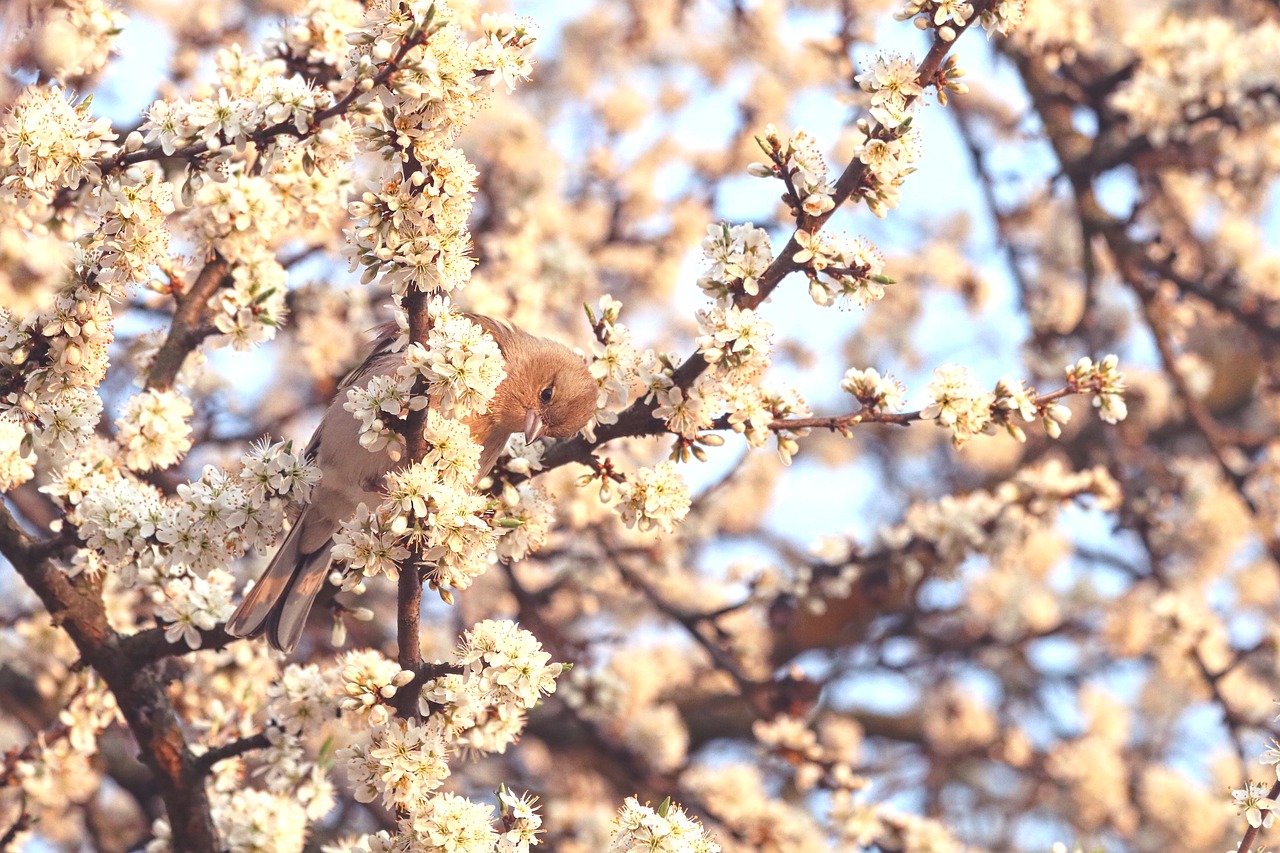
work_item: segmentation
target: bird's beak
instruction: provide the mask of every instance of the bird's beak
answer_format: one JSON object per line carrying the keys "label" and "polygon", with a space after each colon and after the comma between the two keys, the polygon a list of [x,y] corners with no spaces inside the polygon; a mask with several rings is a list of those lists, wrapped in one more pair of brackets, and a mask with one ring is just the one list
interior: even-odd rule
{"label": "bird's beak", "polygon": [[544,434],[544,424],[540,413],[535,409],[530,409],[527,411],[524,429],[524,435],[527,444],[530,444],[536,440]]}

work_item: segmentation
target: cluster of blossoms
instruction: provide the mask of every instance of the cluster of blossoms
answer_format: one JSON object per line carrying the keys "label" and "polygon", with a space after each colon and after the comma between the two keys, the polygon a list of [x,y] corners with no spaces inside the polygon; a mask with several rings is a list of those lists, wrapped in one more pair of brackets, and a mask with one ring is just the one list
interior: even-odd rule
{"label": "cluster of blossoms", "polygon": [[263,444],[255,445],[242,459],[242,468],[235,477],[208,465],[199,480],[178,486],[176,498],[168,498],[115,465],[99,445],[93,458],[76,458],[67,463],[42,490],[61,502],[85,546],[95,553],[102,566],[116,570],[125,586],[149,585],[158,605],[157,616],[171,625],[168,635],[172,642],[184,639],[195,648],[199,645],[198,629],[209,629],[230,614],[233,577],[222,568],[252,547],[265,549],[278,536],[289,503],[306,499],[319,474],[313,464],[294,453],[289,443]]}
{"label": "cluster of blossoms", "polygon": [[402,562],[411,555],[405,543],[404,530],[399,509],[384,502],[373,508],[361,503],[352,517],[343,521],[338,532],[334,536],[334,543],[331,554],[334,561],[346,564],[349,570],[343,577],[342,585],[345,590],[355,589],[367,578],[382,574],[395,578]]}
{"label": "cluster of blossoms", "polygon": [[642,531],[657,527],[668,533],[673,532],[677,524],[687,515],[691,501],[688,486],[681,477],[674,463],[666,461],[653,468],[641,469],[621,484],[619,488],[619,511],[624,522],[629,526],[638,526]]}
{"label": "cluster of blossoms", "polygon": [[[238,839],[230,849],[300,849],[307,822],[324,818],[336,801],[326,768],[332,763],[349,778],[359,802],[381,802],[398,813],[397,829],[347,840],[340,849],[368,851],[419,851],[472,850],[499,853],[527,853],[542,825],[532,797],[500,788],[498,799],[501,812],[496,827],[493,807],[438,790],[460,750],[480,752],[505,748],[522,728],[522,715],[542,694],[552,692],[560,666],[552,663],[529,633],[507,622],[483,622],[466,634],[452,667],[460,673],[450,685],[429,683],[422,693],[425,710],[428,694],[450,697],[454,714],[438,711],[421,720],[392,716],[390,703],[414,676],[374,650],[351,651],[323,668],[314,664],[288,666],[269,689],[267,711],[274,724],[266,730],[270,745],[261,756],[256,774],[264,777],[265,791],[245,787],[239,761],[217,765],[213,786],[213,814],[225,839]],[[170,849],[168,823],[160,820],[155,827],[157,838],[147,849],[159,853]],[[315,753],[337,744],[332,761],[320,761]],[[509,733],[500,739],[492,736],[499,730]]]}
{"label": "cluster of blossoms", "polygon": [[431,449],[422,460],[387,475],[384,501],[375,508],[361,506],[354,517],[345,521],[335,537],[334,560],[344,561],[364,576],[398,571],[397,564],[413,551],[432,564],[430,583],[447,597],[447,589],[465,589],[485,570],[501,533],[487,522],[490,500],[470,489],[479,471],[480,450],[465,424],[430,409],[424,431]]}
{"label": "cluster of blossoms", "polygon": [[[1025,433],[1017,421],[1028,422],[1038,419],[1048,435],[1058,438],[1062,426],[1069,422],[1072,411],[1057,401],[1060,394],[1040,398],[1020,380],[1001,378],[994,392],[982,391],[964,366],[948,365],[936,369],[932,380],[926,389],[932,401],[921,412],[922,418],[934,420],[951,431],[953,443],[958,447],[979,434],[992,433],[1001,426],[1019,441],[1025,440]],[[1067,390],[1073,393],[1091,393],[1104,421],[1115,424],[1128,413],[1123,398],[1124,374],[1119,371],[1117,356],[1109,355],[1096,365],[1086,357],[1066,368]]]}
{"label": "cluster of blossoms", "polygon": [[[810,279],[810,295],[817,305],[828,305],[845,297],[864,307],[884,297],[884,286],[892,281],[883,275],[883,257],[864,239],[832,238],[819,233],[821,222],[834,205],[827,168],[812,139],[800,129],[784,141],[772,124],[758,141],[773,165],[753,164],[748,170],[756,176],[779,177],[786,183],[801,229],[793,236],[798,249],[790,259],[803,268]],[[915,158],[914,138],[904,134],[905,129],[884,134],[884,138],[873,137],[864,122],[855,154],[871,167],[865,190],[860,189],[877,215],[883,215],[886,208],[896,206],[897,188]],[[730,276],[737,271],[720,260],[727,248],[734,248],[727,225],[719,239],[712,230],[702,246],[711,268],[700,284],[704,290],[718,297],[727,291],[731,281],[721,281],[727,272]]]}
{"label": "cluster of blossoms", "polygon": [[[217,156],[224,148],[237,149],[251,141],[266,141],[283,131],[282,125],[291,127],[295,136],[305,134],[314,122],[316,113],[333,104],[333,95],[325,89],[313,87],[299,76],[284,77],[285,65],[280,59],[261,63],[244,56],[237,51],[222,51],[218,58],[222,85],[210,96],[198,98],[157,100],[149,108],[141,130],[145,144],[156,144],[169,156],[187,148],[199,148]],[[260,140],[254,136],[264,129],[272,129]]]}
{"label": "cluster of blossoms", "polygon": [[1118,370],[1118,357],[1113,354],[1105,357],[1096,364],[1088,357],[1083,357],[1074,365],[1068,367],[1067,372],[1068,383],[1072,390],[1089,392],[1094,395],[1093,404],[1099,411],[1099,416],[1103,421],[1114,424],[1127,417],[1127,408],[1123,395],[1126,387],[1124,374]]}
{"label": "cluster of blossoms", "polygon": [[389,162],[387,177],[377,186],[368,189],[347,208],[354,222],[349,249],[352,269],[361,268],[363,281],[370,281],[380,275],[401,296],[410,289],[451,291],[468,283],[474,262],[470,256],[471,238],[466,223],[471,210],[476,171],[458,149],[447,149],[424,171],[416,171],[407,179],[395,173],[399,166]]}
{"label": "cluster of blossoms", "polygon": [[16,223],[21,227],[32,228],[48,219],[54,196],[58,190],[99,175],[98,159],[108,143],[116,138],[108,118],[94,118],[90,112],[91,98],[74,103],[66,91],[56,86],[31,86],[20,95],[0,127],[0,201],[17,208]]}
{"label": "cluster of blossoms", "polygon": [[628,797],[615,820],[615,827],[608,853],[718,853],[722,849],[694,818],[690,816],[678,805],[666,800],[655,809],[647,804],[641,805],[635,797]]}
{"label": "cluster of blossoms", "polygon": [[722,223],[709,226],[701,247],[707,266],[697,285],[720,305],[732,305],[733,297],[739,293],[754,296],[759,293],[758,280],[774,260],[767,232],[749,223],[737,225]]}
{"label": "cluster of blossoms", "polygon": [[150,278],[153,265],[167,258],[171,238],[165,219],[175,210],[172,185],[165,180],[160,169],[153,164],[143,163],[104,177],[92,201],[92,206],[101,218],[93,240],[86,248],[86,257],[92,260],[97,284],[114,293],[120,292],[129,285],[145,282]]}
{"label": "cluster of blossoms", "polygon": [[758,143],[769,157],[772,165],[752,164],[748,170],[750,174],[760,177],[779,177],[787,186],[789,203],[809,217],[818,217],[832,210],[835,204],[827,165],[817,147],[816,141],[803,130],[798,130],[783,143],[775,126],[771,124],[766,126],[763,138],[757,138]]}
{"label": "cluster of blossoms", "polygon": [[1110,98],[1111,105],[1127,118],[1132,131],[1145,137],[1155,146],[1220,138],[1223,122],[1242,130],[1272,126],[1277,114],[1274,93],[1276,60],[1280,57],[1280,28],[1273,20],[1243,21],[1227,17],[1170,15],[1126,42],[1137,58],[1136,67]]}
{"label": "cluster of blossoms", "polygon": [[[945,41],[955,40],[959,30],[971,23],[975,8],[973,3],[962,0],[906,0],[905,5],[895,13],[896,20],[903,21],[913,19],[916,27],[921,30],[936,29],[939,37]],[[989,35],[1009,35],[1021,22],[1025,14],[1026,0],[996,0],[979,14],[979,22]]]}
{"label": "cluster of blossoms", "polygon": [[103,0],[56,0],[42,5],[43,20],[30,46],[34,53],[36,62],[55,79],[64,81],[77,80],[94,74],[105,66],[111,54],[118,34],[127,20],[126,16]]}
{"label": "cluster of blossoms", "polygon": [[919,80],[914,59],[900,54],[879,54],[873,59],[869,68],[857,75],[856,80],[862,90],[871,95],[870,113],[883,127],[892,130],[907,122],[911,116],[917,99],[925,92]]}
{"label": "cluster of blossoms", "polygon": [[55,467],[78,454],[92,441],[104,406],[95,388],[105,375],[114,326],[107,292],[82,284],[74,276],[49,303],[20,317],[0,307],[0,409],[6,410],[9,422],[22,424],[27,436],[12,447],[17,456],[35,465],[29,454],[33,450],[37,459]]}
{"label": "cluster of blossoms", "polygon": [[[500,558],[507,561],[518,560],[540,549],[546,544],[555,521],[555,503],[547,492],[523,482],[517,487],[504,489],[501,506],[495,521],[497,527],[506,531],[498,542],[497,553]],[[517,473],[528,473],[528,469],[519,472],[520,465],[516,464]],[[514,465],[508,464],[509,471]]]}
{"label": "cluster of blossoms", "polygon": [[935,0],[907,0],[907,4],[895,13],[895,18],[900,21],[916,19],[918,28],[937,28],[940,37],[947,41],[954,40],[958,28],[964,28],[974,13],[974,4],[960,0],[944,0],[940,3]]}
{"label": "cluster of blossoms", "polygon": [[287,310],[285,302],[288,275],[283,266],[267,253],[262,252],[241,260],[232,270],[230,287],[220,289],[209,301],[214,326],[221,334],[214,344],[230,344],[234,349],[243,351],[274,337],[275,331],[283,324]]}
{"label": "cluster of blossoms", "polygon": [[101,781],[93,762],[98,749],[98,735],[110,726],[123,721],[114,696],[96,674],[90,671],[61,674],[67,680],[59,686],[70,691],[71,699],[57,715],[61,729],[41,733],[11,766],[13,774],[9,782],[19,787],[32,806],[53,811],[65,810],[86,795],[90,795]]}
{"label": "cluster of blossoms", "polygon": [[396,372],[403,377],[424,378],[428,396],[444,411],[460,418],[486,413],[498,386],[506,376],[502,354],[496,342],[482,327],[463,315],[450,312],[442,301],[433,300],[430,311],[433,321],[425,345],[411,344],[405,352],[405,364]]}
{"label": "cluster of blossoms", "polygon": [[18,397],[35,408],[58,405],[59,398],[70,389],[93,391],[105,375],[108,364],[108,346],[114,337],[114,323],[106,293],[74,282],[61,291],[48,306],[21,319],[0,308],[0,367],[21,376],[21,391],[5,402],[16,402]]}
{"label": "cluster of blossoms", "polygon": [[524,713],[553,689],[560,670],[530,633],[509,622],[484,621],[466,632],[449,668],[456,671],[427,680],[421,691],[422,720],[392,716],[389,702],[413,679],[411,673],[374,651],[352,651],[324,670],[314,665],[291,665],[271,689],[268,710],[276,724],[270,753],[263,761],[271,792],[297,791],[313,819],[321,818],[333,800],[323,770],[306,756],[303,737],[341,720],[344,745],[335,752],[335,764],[345,772],[360,802],[379,801],[399,814],[398,829],[352,840],[348,849],[436,851],[443,850],[528,851],[542,825],[531,798],[500,790],[501,827],[494,827],[494,808],[437,790],[451,772],[450,763],[460,751],[501,752],[521,733]]}
{"label": "cluster of blossoms", "polygon": [[963,496],[947,496],[938,500],[912,504],[901,524],[878,531],[880,540],[909,577],[921,577],[927,569],[945,576],[955,572],[967,557],[977,554],[993,555],[1007,551],[1063,505],[1090,496],[1103,511],[1119,504],[1120,487],[1103,467],[1070,473],[1055,459],[1033,468],[1027,468],[992,490],[976,490]]}
{"label": "cluster of blossoms", "polygon": [[9,416],[0,416],[0,492],[6,492],[31,479],[34,475],[35,454],[31,451],[26,430],[17,419]]}
{"label": "cluster of blossoms", "polygon": [[202,644],[202,631],[210,631],[227,619],[234,608],[235,579],[229,572],[212,572],[206,577],[183,575],[166,580],[162,589],[153,593],[156,619],[165,625],[165,639],[171,643],[183,642],[191,649],[199,649]]}
{"label": "cluster of blossoms", "polygon": [[[760,387],[759,377],[770,361],[771,326],[753,310],[736,307],[723,280],[717,287],[722,296],[715,305],[698,313],[702,331],[697,342],[709,366],[687,389],[676,384],[674,375],[679,365],[670,354],[648,350],[639,353],[632,344],[629,330],[618,321],[622,304],[608,296],[600,301],[600,317],[589,311],[597,337],[591,371],[601,388],[598,403],[625,402],[634,391],[655,404],[653,415],[683,439],[672,454],[686,460],[691,455],[704,457],[696,443],[711,445],[721,443],[720,437],[706,432],[714,427],[717,415],[724,414],[731,429],[745,434],[753,446],[763,446],[771,434],[769,426],[775,418],[808,412],[795,391],[768,392]],[[665,464],[639,472],[620,487],[621,500],[615,505],[625,523],[646,530],[656,527],[670,533],[689,510],[689,492],[674,464]],[[704,243],[711,271],[704,282],[715,276],[732,277],[742,283],[741,248],[724,251],[733,243],[763,232],[748,226],[712,226]],[[785,460],[794,452],[794,439],[778,434],[779,450]],[[601,410],[596,422],[609,423],[616,418],[616,412]],[[600,496],[606,500],[613,494],[607,483]]]}
{"label": "cluster of blossoms", "polygon": [[269,37],[267,41],[269,52],[294,67],[303,66],[320,70],[318,77],[337,80],[350,63],[350,46],[347,35],[361,29],[365,23],[365,10],[357,0],[305,0],[296,16],[285,21],[279,32]]}
{"label": "cluster of blossoms", "polygon": [[412,376],[378,374],[373,376],[363,385],[354,385],[347,390],[347,401],[343,408],[352,414],[358,422],[360,445],[370,452],[384,453],[394,462],[402,457],[405,444],[404,439],[393,427],[387,418],[404,419],[411,410],[424,408],[428,402],[425,398],[413,396],[414,380]]}
{"label": "cluster of blossoms", "polygon": [[[706,269],[698,285],[716,300],[716,305],[698,312],[700,353],[710,367],[685,388],[673,379],[679,363],[674,356],[649,350],[632,359],[614,358],[610,364],[627,365],[629,378],[645,399],[655,401],[654,417],[664,420],[668,428],[687,443],[676,446],[680,458],[702,453],[687,442],[712,444],[715,437],[702,434],[716,426],[716,419],[722,415],[732,429],[745,435],[753,446],[763,447],[771,434],[770,425],[778,418],[808,413],[802,399],[791,388],[773,392],[762,387],[761,376],[770,363],[772,326],[754,310],[736,305],[737,296],[758,294],[758,278],[772,262],[766,233],[750,224],[736,226],[710,225],[702,244]],[[778,433],[779,452],[786,461],[794,451],[793,440]]]}
{"label": "cluster of blossoms", "polygon": [[884,297],[884,286],[893,282],[882,273],[884,260],[877,249],[863,238],[828,237],[820,232],[796,231],[794,238],[799,250],[793,254],[792,260],[804,268],[810,279],[809,294],[816,305],[827,306],[841,299],[849,299],[864,308]]}
{"label": "cluster of blossoms", "polygon": [[595,334],[592,344],[592,360],[588,368],[599,387],[595,423],[605,424],[617,422],[617,410],[630,400],[633,385],[639,384],[638,369],[641,356],[634,344],[629,328],[618,321],[622,307],[622,303],[608,294],[599,299],[599,318],[587,305],[587,313]]}
{"label": "cluster of blossoms", "polygon": [[546,695],[556,691],[556,679],[562,672],[562,664],[550,662],[550,656],[532,634],[507,621],[485,620],[465,633],[454,658],[461,671],[429,679],[423,687],[420,699],[420,710],[447,725],[450,742],[484,752],[502,752],[515,741],[523,727],[523,715]]}
{"label": "cluster of blossoms", "polygon": [[[507,16],[484,15],[480,24],[486,36],[468,45],[459,27],[446,22],[447,9],[440,4],[414,2],[406,5],[390,0],[370,4],[364,29],[353,38],[355,59],[351,73],[355,80],[373,84],[362,88],[358,103],[379,103],[381,107],[361,130],[366,150],[379,153],[387,160],[384,176],[348,208],[356,223],[351,233],[349,252],[353,269],[361,268],[366,282],[381,274],[400,296],[410,288],[448,291],[467,284],[473,265],[468,227],[476,170],[451,143],[456,131],[474,117],[482,97],[476,71],[491,72],[495,86],[500,79],[510,86],[528,74],[527,50],[534,41],[527,26]],[[373,74],[378,62],[395,61],[398,72],[383,78]],[[406,176],[405,163],[422,164]]]}
{"label": "cluster of blossoms", "polygon": [[528,80],[532,71],[532,63],[528,55],[528,49],[536,38],[533,24],[529,20],[506,14],[487,13],[482,15],[480,24],[485,37],[472,46],[472,58],[477,72],[490,72],[490,86],[496,88],[501,82],[510,92],[519,82]]}
{"label": "cluster of blossoms", "polygon": [[889,132],[875,128],[865,119],[859,119],[853,131],[854,156],[865,166],[865,178],[862,185],[856,192],[876,217],[884,218],[889,210],[899,206],[901,187],[908,175],[915,171],[914,163],[919,159],[920,135],[915,129],[898,127]]}
{"label": "cluster of blossoms", "polygon": [[729,384],[750,382],[758,378],[769,365],[770,360],[772,325],[754,311],[746,308],[716,306],[698,311],[699,330],[698,347],[704,357]]}
{"label": "cluster of blossoms", "polygon": [[[474,118],[481,104],[481,89],[476,82],[477,52],[492,58],[492,44],[488,37],[469,45],[461,28],[449,22],[450,11],[445,4],[415,0],[404,4],[396,0],[376,0],[368,6],[362,28],[348,36],[353,60],[346,76],[362,91],[358,103],[381,103],[383,116],[370,121],[366,130],[366,145],[370,151],[382,151],[406,162],[410,156],[419,163],[429,164],[451,145],[453,135]],[[375,69],[391,61],[399,72],[379,79]]]}
{"label": "cluster of blossoms", "polygon": [[191,446],[190,439],[191,427],[187,421],[194,413],[189,401],[178,391],[148,389],[130,398],[116,422],[118,432],[117,439],[122,451],[125,464],[134,471],[168,468],[177,462]]}
{"label": "cluster of blossoms", "polygon": [[947,365],[935,369],[932,381],[925,389],[932,402],[921,411],[922,418],[932,419],[952,432],[952,441],[958,447],[970,439],[986,431],[991,424],[991,409],[995,399],[993,394],[978,387],[967,367],[957,365]]}
{"label": "cluster of blossoms", "polygon": [[844,375],[840,385],[841,389],[857,398],[862,405],[873,410],[882,410],[892,412],[899,411],[904,407],[906,390],[904,384],[887,373],[883,378],[875,368],[860,370],[851,367]]}

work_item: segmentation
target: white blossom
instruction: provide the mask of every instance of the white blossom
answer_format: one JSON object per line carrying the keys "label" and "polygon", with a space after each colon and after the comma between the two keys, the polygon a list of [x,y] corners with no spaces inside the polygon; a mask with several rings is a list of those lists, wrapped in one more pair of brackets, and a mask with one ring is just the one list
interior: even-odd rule
{"label": "white blossom", "polygon": [[649,530],[656,527],[670,534],[689,511],[691,501],[689,490],[673,462],[665,461],[652,468],[642,468],[619,486],[619,511],[624,522],[629,526],[637,526],[642,530]]}

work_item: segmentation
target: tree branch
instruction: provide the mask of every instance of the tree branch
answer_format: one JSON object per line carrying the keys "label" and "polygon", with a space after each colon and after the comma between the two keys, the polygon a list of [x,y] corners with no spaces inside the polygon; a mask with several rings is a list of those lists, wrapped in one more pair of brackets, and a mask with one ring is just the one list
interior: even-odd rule
{"label": "tree branch", "polygon": [[140,665],[121,651],[119,635],[109,626],[101,597],[77,585],[46,556],[41,556],[30,537],[21,530],[6,508],[0,503],[0,551],[39,597],[53,620],[65,630],[77,646],[83,660],[93,666],[111,690],[140,749],[141,758],[159,780],[171,828],[174,849],[202,853],[215,853],[219,846],[202,777],[196,771],[194,756],[190,752],[176,711],[153,664]]}
{"label": "tree branch", "polygon": [[230,271],[230,265],[221,255],[214,253],[213,257],[206,263],[189,290],[180,297],[167,337],[157,353],[149,371],[146,385],[148,389],[167,390],[172,387],[186,358],[214,330],[203,323],[206,306],[209,300],[226,281]]}

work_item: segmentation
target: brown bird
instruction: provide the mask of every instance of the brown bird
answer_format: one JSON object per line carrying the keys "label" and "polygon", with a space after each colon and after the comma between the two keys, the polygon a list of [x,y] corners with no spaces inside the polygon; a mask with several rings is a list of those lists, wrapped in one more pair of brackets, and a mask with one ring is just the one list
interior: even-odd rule
{"label": "brown bird", "polygon": [[[367,382],[373,375],[392,375],[402,363],[402,354],[391,349],[399,333],[394,324],[384,324],[367,359],[343,379],[305,451],[318,464],[322,478],[262,576],[227,622],[226,631],[235,637],[255,637],[265,633],[271,646],[288,654],[296,646],[316,596],[323,587],[329,572],[333,536],[342,521],[352,516],[361,502],[371,506],[380,502],[383,477],[397,465],[385,452],[371,453],[359,445],[358,422],[344,407],[347,388]],[[522,432],[529,443],[544,435],[561,438],[576,434],[595,413],[597,386],[583,361],[564,345],[529,334],[515,326],[478,315],[467,315],[493,337],[504,357],[506,376],[497,389],[487,413],[465,419],[473,438],[482,445],[479,477],[487,474],[513,433]]]}

